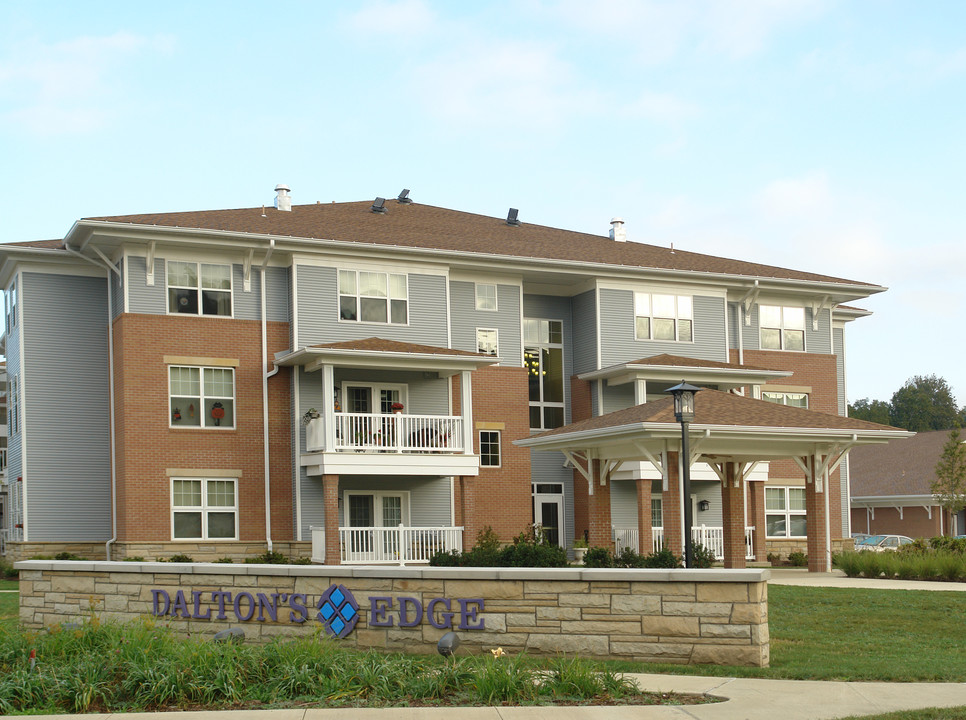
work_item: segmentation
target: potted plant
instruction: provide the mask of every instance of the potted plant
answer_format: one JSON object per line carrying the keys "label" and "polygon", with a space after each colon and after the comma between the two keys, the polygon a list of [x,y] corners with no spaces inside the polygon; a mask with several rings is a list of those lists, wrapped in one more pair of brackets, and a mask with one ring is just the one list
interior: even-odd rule
{"label": "potted plant", "polygon": [[404,409],[404,405],[400,402],[392,402],[391,409],[393,414],[401,414]]}
{"label": "potted plant", "polygon": [[575,539],[572,545],[576,562],[582,564],[584,560],[584,557],[588,549],[588,544],[587,540],[580,538],[582,539]]}
{"label": "potted plant", "polygon": [[320,412],[314,407],[307,410],[303,415],[300,423],[304,426],[308,425],[312,420],[317,419],[321,416]]}

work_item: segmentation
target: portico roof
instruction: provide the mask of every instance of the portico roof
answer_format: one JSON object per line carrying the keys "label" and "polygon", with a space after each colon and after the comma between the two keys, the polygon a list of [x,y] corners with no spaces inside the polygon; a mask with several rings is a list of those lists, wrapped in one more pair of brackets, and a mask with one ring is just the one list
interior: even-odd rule
{"label": "portico roof", "polygon": [[[822,412],[786,406],[706,388],[697,395],[695,403],[695,420],[688,426],[693,462],[747,462],[819,454],[840,453],[855,445],[881,443],[914,435],[906,430]],[[580,454],[585,458],[615,461],[632,460],[651,460],[665,450],[678,450],[681,438],[681,426],[674,417],[673,398],[669,397],[575,423],[515,442],[519,446],[542,450],[554,450]]]}
{"label": "portico roof", "polygon": [[747,385],[757,385],[792,375],[791,371],[770,369],[749,365],[681,357],[668,354],[662,354],[610,366],[578,375],[581,380],[607,379],[608,385],[619,385],[637,380],[679,382],[684,375],[690,382],[716,385],[720,387],[739,387]]}
{"label": "portico roof", "polygon": [[338,366],[350,365],[357,368],[399,369],[438,372],[441,377],[451,376],[464,370],[473,370],[500,362],[498,357],[454,349],[403,342],[374,337],[366,339],[318,344],[276,354],[276,364],[282,366],[303,366],[307,372],[315,371],[327,364]]}

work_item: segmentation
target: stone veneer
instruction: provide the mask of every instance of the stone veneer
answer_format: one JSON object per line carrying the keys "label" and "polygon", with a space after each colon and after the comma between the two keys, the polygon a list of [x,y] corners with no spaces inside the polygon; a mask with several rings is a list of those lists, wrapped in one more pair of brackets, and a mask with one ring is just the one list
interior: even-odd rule
{"label": "stone veneer", "polygon": [[[456,598],[483,598],[485,630],[458,630],[464,652],[478,653],[494,647],[537,655],[572,653],[588,657],[689,664],[708,663],[768,666],[767,582],[769,570],[666,570],[378,567],[26,561],[15,564],[20,571],[20,620],[25,627],[36,629],[85,618],[93,609],[102,620],[131,621],[152,615],[152,589],[165,589],[172,598],[181,589],[192,608],[192,591],[202,591],[199,615],[212,608],[210,621],[167,616],[157,620],[177,631],[206,636],[231,626],[243,627],[248,638],[264,642],[278,636],[310,635],[321,630],[313,605],[334,583],[350,589],[361,609],[358,625],[341,643],[403,652],[432,653],[444,630],[425,622],[411,628],[370,626],[370,596],[389,596],[397,609],[400,597],[414,598],[426,607],[432,598]],[[307,596],[309,621],[299,624],[288,622],[289,606],[278,607],[278,620],[238,622],[228,607],[228,619],[216,621],[217,606],[210,599],[213,591],[250,594],[301,593]]]}

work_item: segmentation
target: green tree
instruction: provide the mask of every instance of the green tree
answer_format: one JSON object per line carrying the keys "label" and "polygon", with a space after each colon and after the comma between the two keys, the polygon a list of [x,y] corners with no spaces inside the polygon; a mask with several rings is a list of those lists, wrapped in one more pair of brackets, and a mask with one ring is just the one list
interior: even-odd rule
{"label": "green tree", "polygon": [[891,425],[891,420],[890,413],[891,409],[890,404],[881,400],[871,400],[864,398],[849,406],[849,417],[855,418],[885,425]]}
{"label": "green tree", "polygon": [[[935,467],[936,480],[931,487],[933,493],[940,505],[954,515],[966,507],[966,447],[961,440],[959,427],[955,427],[950,433],[939,460]],[[962,533],[963,529],[956,528],[956,533]]]}
{"label": "green tree", "polygon": [[902,388],[893,394],[890,409],[890,424],[915,432],[934,430],[947,430],[956,426],[959,413],[950,387],[946,380],[935,375],[916,376],[906,381]]}

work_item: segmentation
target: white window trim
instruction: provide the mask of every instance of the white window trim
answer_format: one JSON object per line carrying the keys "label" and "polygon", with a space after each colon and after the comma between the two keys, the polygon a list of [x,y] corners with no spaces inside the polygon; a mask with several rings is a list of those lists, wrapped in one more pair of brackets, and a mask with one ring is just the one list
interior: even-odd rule
{"label": "white window trim", "polygon": [[402,526],[407,527],[411,526],[410,517],[410,490],[387,490],[377,491],[355,490],[345,490],[343,494],[342,528],[359,527],[349,525],[349,496],[373,496],[373,519],[378,523],[372,527],[399,527],[397,526],[386,526],[381,524],[383,519],[382,506],[383,497],[401,497],[401,506]]}
{"label": "white window trim", "polygon": [[[777,352],[788,352],[803,353],[808,351],[808,342],[807,333],[805,327],[807,320],[805,313],[805,308],[791,305],[779,305],[759,304],[759,350]],[[785,308],[802,309],[803,319],[802,328],[786,328],[785,323]],[[776,328],[770,325],[764,325],[761,319],[763,307],[777,308],[780,312],[781,317],[780,326]],[[761,332],[765,329],[779,330],[780,348],[765,348],[761,340]],[[785,348],[785,336],[784,334],[786,329],[802,332],[802,350]]]}
{"label": "white window trim", "polygon": [[[406,327],[410,325],[410,306],[409,273],[394,272],[353,268],[340,268],[336,270],[337,300],[336,310],[337,322],[367,325]],[[379,299],[372,296],[362,296],[359,291],[359,273],[379,274],[386,276],[386,285],[387,293],[385,299],[386,304],[387,318],[386,322],[362,320],[361,315],[362,298],[370,299]],[[393,298],[392,294],[390,277],[394,275],[403,276],[406,280],[406,321],[402,323],[392,322],[392,300],[402,300],[402,298]],[[341,300],[343,296],[356,298],[356,320],[342,318],[341,307]],[[340,272],[353,272],[356,277],[355,283],[356,289],[354,293],[343,293],[341,287]]]}
{"label": "white window trim", "polygon": [[[480,453],[480,467],[483,468],[483,467],[491,469],[502,468],[502,448],[503,450],[502,433],[500,430],[486,429],[482,429],[478,431],[478,445]],[[495,433],[497,437],[497,464],[493,465],[485,464],[483,462],[483,433]]]}
{"label": "white window trim", "polygon": [[[764,388],[761,391],[761,399],[773,403],[791,407],[801,407],[796,405],[789,405],[787,401],[789,395],[800,395],[805,397],[805,405],[803,409],[808,409],[809,405],[809,393],[799,392],[776,391]],[[780,396],[780,402],[776,399],[768,399],[767,395],[776,396]]]}
{"label": "white window trim", "polygon": [[[475,310],[482,312],[497,312],[499,308],[498,297],[498,285],[494,283],[474,283],[475,305]],[[481,287],[493,287],[493,295],[494,307],[490,308],[481,307],[479,291]]]}
{"label": "white window trim", "polygon": [[20,433],[21,426],[20,419],[20,390],[19,373],[9,376],[8,419],[8,436],[12,437]]}
{"label": "white window trim", "polygon": [[[663,527],[663,521],[664,511],[663,498],[662,494],[657,494],[651,493],[651,501],[652,515],[651,519],[652,523],[652,527]],[[653,505],[654,501],[658,501],[661,505],[661,524],[654,524]]]}
{"label": "white window trim", "polygon": [[[169,504],[171,509],[170,520],[170,535],[173,542],[192,542],[196,541],[215,542],[231,542],[239,540],[240,526],[240,519],[238,489],[238,478],[210,477],[170,477],[169,482]],[[234,512],[235,518],[234,526],[236,534],[231,538],[208,538],[208,512]],[[202,537],[196,538],[181,538],[175,536],[175,523],[174,518],[176,512],[200,512],[202,521]],[[197,481],[201,483],[202,495],[201,506],[174,506],[174,487],[175,481]],[[227,481],[233,483],[234,491],[234,503],[233,507],[223,506],[209,506],[207,502],[208,489],[207,484],[209,480],[216,481]]]}
{"label": "white window trim", "polygon": [[[203,366],[176,364],[169,364],[166,369],[168,386],[167,408],[169,428],[180,430],[212,430],[217,431],[236,430],[238,425],[238,408],[236,382],[236,371],[235,367]],[[202,422],[198,425],[184,425],[176,424],[173,420],[171,408],[172,395],[171,380],[171,368],[186,368],[199,370],[199,405],[198,412],[202,413]],[[208,420],[204,413],[205,396],[204,391],[204,370],[229,370],[232,374],[232,398],[231,396],[233,422],[232,426],[208,424]],[[211,396],[215,400],[227,399],[226,396]]]}
{"label": "white window trim", "polygon": [[348,387],[368,387],[371,394],[370,398],[371,404],[370,415],[387,415],[392,413],[381,413],[380,390],[395,390],[399,391],[400,402],[405,406],[403,412],[407,412],[408,404],[408,384],[380,383],[369,381],[348,381],[342,381],[340,388],[342,412],[349,413],[349,402]]}
{"label": "white window trim", "polygon": [[[564,324],[562,320],[546,318],[524,318],[535,322],[560,323],[561,343],[534,341],[527,341],[525,337],[525,329],[523,346],[524,354],[524,363],[526,368],[526,352],[528,348],[536,348],[542,363],[542,349],[560,349],[563,354],[564,346]],[[531,427],[530,430],[538,430],[555,429],[544,427],[544,408],[550,407],[561,408],[563,421],[561,427],[566,424],[566,400],[567,394],[565,366],[563,366],[564,374],[562,390],[564,401],[560,402],[542,400],[528,402],[528,408],[540,407],[541,425],[538,427]],[[562,355],[561,359],[562,365],[566,358]]]}
{"label": "white window trim", "polygon": [[[499,346],[499,330],[496,328],[488,328],[476,327],[476,340],[477,352],[486,354],[491,357],[500,357]],[[495,352],[492,354],[485,353],[480,346],[480,333],[482,332],[493,333],[495,337]]]}
{"label": "white window trim", "polygon": [[[165,275],[165,294],[164,301],[167,315],[176,316],[214,318],[233,319],[236,305],[234,298],[234,269],[232,263],[173,259],[164,259]],[[169,294],[170,289],[195,289],[198,294],[197,300],[198,308],[198,313],[189,313],[171,312]],[[205,289],[215,292],[228,292],[230,297],[231,313],[227,315],[213,314],[207,314],[203,313],[202,293]],[[228,268],[228,276],[230,286],[228,290],[207,288],[202,288],[201,265],[214,265]],[[178,262],[186,264],[194,264],[196,268],[197,286],[193,288],[186,286],[171,284],[170,280],[169,263]]]}
{"label": "white window trim", "polygon": [[[669,342],[685,344],[695,344],[694,299],[694,295],[683,295],[678,293],[644,292],[635,291],[633,295],[634,309],[634,337],[636,341],[645,342]],[[673,317],[655,315],[653,307],[653,299],[655,295],[669,296],[674,298],[675,310]],[[675,338],[671,340],[654,338],[654,319],[673,320]],[[637,319],[647,317],[649,321],[649,337],[639,337],[637,329]],[[680,340],[680,320],[688,320],[691,325],[691,340]],[[689,298],[692,310],[688,316],[682,315],[679,309],[679,298]],[[648,315],[637,313],[638,297],[647,295],[648,301]]]}
{"label": "white window trim", "polygon": [[[805,491],[804,487],[800,486],[776,486],[770,485],[765,487],[765,529],[767,538],[782,539],[799,539],[806,538],[808,535],[791,535],[787,534],[791,527],[790,516],[805,517],[807,522],[807,510],[794,510],[790,509],[789,489],[793,489]],[[767,519],[769,515],[784,515],[785,519],[786,535],[767,535],[768,520]],[[769,510],[767,507],[767,491],[778,489],[783,490],[785,510]]]}
{"label": "white window trim", "polygon": [[15,279],[4,293],[5,301],[5,321],[6,331],[8,334],[17,327],[17,309],[18,305],[17,294],[17,283]]}

